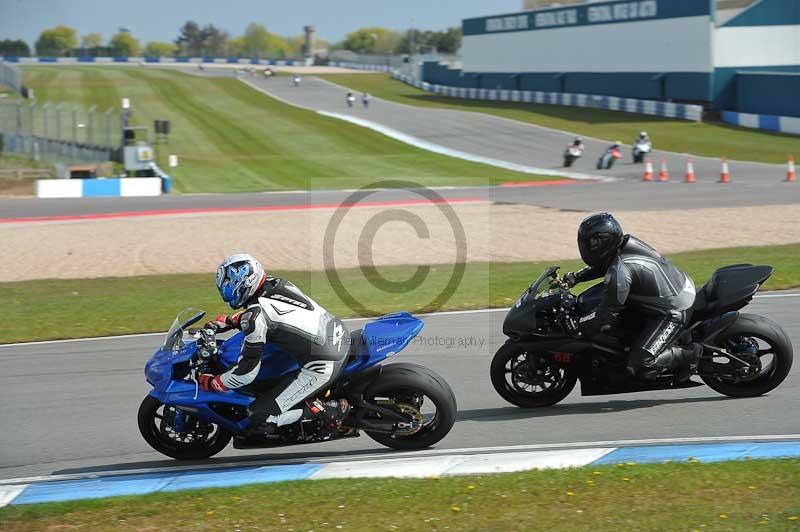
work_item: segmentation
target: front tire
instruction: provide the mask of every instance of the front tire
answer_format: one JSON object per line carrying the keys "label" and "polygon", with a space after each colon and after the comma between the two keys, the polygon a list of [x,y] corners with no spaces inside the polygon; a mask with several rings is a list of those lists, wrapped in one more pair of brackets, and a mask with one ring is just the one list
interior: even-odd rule
{"label": "front tire", "polygon": [[[514,342],[506,342],[497,352],[492,360],[490,371],[491,382],[499,395],[508,402],[522,408],[530,408],[551,406],[566,398],[576,385],[577,375],[568,369],[554,364],[551,360],[538,356],[534,353],[527,352]],[[532,366],[532,361],[536,366]]]}
{"label": "front tire", "polygon": [[[753,347],[762,364],[761,370],[755,378],[737,382],[709,376],[701,376],[702,380],[710,387],[721,394],[739,398],[760,396],[769,392],[782,383],[790,371],[793,360],[793,350],[791,342],[779,324],[765,317],[752,314],[740,314],[736,322],[717,336],[714,344],[719,347],[729,349],[744,342]],[[766,365],[763,361],[768,358]]]}
{"label": "front tire", "polygon": [[398,363],[385,366],[380,375],[364,392],[364,399],[370,402],[376,402],[376,398],[385,398],[403,401],[402,397],[416,395],[424,398],[436,411],[428,415],[419,431],[409,435],[404,435],[365,431],[367,435],[378,443],[397,450],[417,450],[429,447],[437,443],[448,434],[456,420],[457,410],[456,398],[451,388],[443,378],[433,371],[420,365],[405,363]]}
{"label": "front tire", "polygon": [[181,442],[180,435],[170,435],[169,430],[165,430],[165,424],[164,416],[171,412],[173,407],[168,406],[148,394],[143,400],[138,411],[138,424],[140,432],[147,443],[155,450],[169,457],[180,460],[198,460],[208,458],[222,451],[229,443],[233,435],[230,431],[217,425],[206,424],[198,421],[197,428],[202,430],[204,437]]}

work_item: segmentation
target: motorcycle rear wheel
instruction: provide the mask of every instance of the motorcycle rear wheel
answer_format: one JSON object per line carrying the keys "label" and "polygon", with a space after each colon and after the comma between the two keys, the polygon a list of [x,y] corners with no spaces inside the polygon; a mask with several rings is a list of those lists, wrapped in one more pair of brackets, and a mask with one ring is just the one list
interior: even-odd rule
{"label": "motorcycle rear wheel", "polygon": [[768,362],[754,379],[737,382],[705,375],[700,378],[710,387],[721,394],[739,398],[759,396],[769,392],[783,382],[791,368],[793,360],[793,351],[791,341],[779,325],[766,317],[752,314],[740,314],[736,322],[718,336],[714,342],[718,347],[729,349],[738,342],[745,341],[755,342],[757,354],[763,365],[764,358],[769,357]]}
{"label": "motorcycle rear wheel", "polygon": [[[381,432],[365,431],[367,435],[378,443],[397,450],[420,450],[434,445],[448,434],[456,420],[457,410],[456,398],[452,390],[445,380],[432,370],[415,364],[403,363],[395,363],[384,367],[379,378],[364,391],[364,399],[370,402],[376,402],[381,398],[396,402],[399,411],[408,410],[406,404],[411,397],[418,398],[420,405],[427,404],[426,409],[436,409],[433,413],[421,411],[424,417],[422,427],[412,434],[392,434]],[[386,407],[386,403],[381,402],[381,406]]]}
{"label": "motorcycle rear wheel", "polygon": [[[217,425],[210,425],[212,431],[207,439],[188,443],[179,441],[165,433],[159,425],[162,423],[166,406],[161,401],[149,395],[143,399],[138,412],[138,424],[140,432],[147,443],[155,450],[169,457],[180,460],[199,460],[211,457],[224,449],[230,441],[233,435],[230,431]],[[163,410],[159,414],[159,409]]]}
{"label": "motorcycle rear wheel", "polygon": [[577,382],[577,375],[569,369],[550,363],[545,359],[538,359],[535,371],[543,373],[531,374],[532,379],[540,379],[542,384],[532,384],[526,381],[526,371],[531,369],[528,360],[528,356],[535,357],[535,353],[528,353],[518,345],[508,341],[497,352],[492,360],[490,371],[491,381],[498,394],[510,403],[523,408],[532,408],[550,406],[559,402],[568,396],[574,388]]}

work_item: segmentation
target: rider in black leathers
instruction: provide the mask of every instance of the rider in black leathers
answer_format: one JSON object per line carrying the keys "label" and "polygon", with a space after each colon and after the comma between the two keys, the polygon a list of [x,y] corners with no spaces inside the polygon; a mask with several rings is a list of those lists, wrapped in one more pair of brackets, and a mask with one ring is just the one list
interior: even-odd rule
{"label": "rider in black leathers", "polygon": [[628,370],[638,378],[653,379],[665,371],[674,371],[680,381],[688,379],[697,365],[702,349],[701,345],[693,343],[685,347],[673,345],[688,323],[695,298],[695,287],[690,277],[682,272],[650,246],[633,236],[623,234],[621,226],[611,214],[599,213],[588,217],[579,225],[578,244],[581,256],[588,267],[574,273],[567,273],[563,280],[569,286],[604,277],[605,295],[603,303],[593,312],[579,319],[579,330],[582,336],[592,336],[600,332],[606,333],[614,330],[623,311],[634,311],[644,318],[643,328],[631,348],[628,363]]}

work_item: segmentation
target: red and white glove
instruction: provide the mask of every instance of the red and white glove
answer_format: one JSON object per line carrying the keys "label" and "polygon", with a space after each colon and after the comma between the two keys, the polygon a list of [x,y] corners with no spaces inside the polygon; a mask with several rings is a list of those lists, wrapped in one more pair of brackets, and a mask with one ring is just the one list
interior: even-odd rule
{"label": "red and white glove", "polygon": [[239,321],[241,314],[241,312],[231,316],[223,314],[218,315],[212,320],[206,323],[203,327],[212,329],[218,332],[225,332],[234,328],[239,328]]}
{"label": "red and white glove", "polygon": [[209,374],[201,374],[198,378],[198,382],[200,387],[203,391],[210,392],[225,392],[229,390],[221,381],[221,376],[216,376]]}

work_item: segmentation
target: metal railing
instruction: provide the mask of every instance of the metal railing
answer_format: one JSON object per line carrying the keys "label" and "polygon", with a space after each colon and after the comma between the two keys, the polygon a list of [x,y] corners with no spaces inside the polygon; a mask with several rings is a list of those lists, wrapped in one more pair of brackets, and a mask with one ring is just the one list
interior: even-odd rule
{"label": "metal railing", "polygon": [[10,102],[0,102],[0,133],[3,139],[0,150],[12,153],[25,154],[35,160],[67,160],[96,162],[111,160],[121,141],[122,130],[120,111],[114,108],[109,108],[103,111],[94,106],[86,108],[78,105],[50,102],[39,103],[21,100]]}
{"label": "metal railing", "polygon": [[20,94],[22,90],[22,74],[20,69],[6,62],[0,61],[0,85],[5,85],[9,87],[17,93]]}

